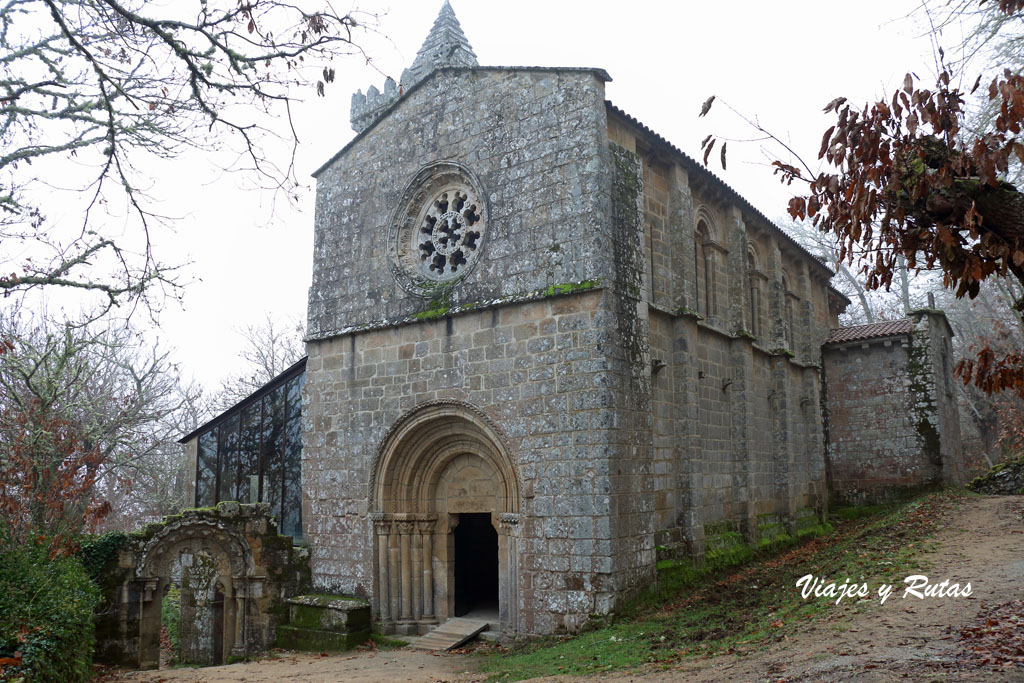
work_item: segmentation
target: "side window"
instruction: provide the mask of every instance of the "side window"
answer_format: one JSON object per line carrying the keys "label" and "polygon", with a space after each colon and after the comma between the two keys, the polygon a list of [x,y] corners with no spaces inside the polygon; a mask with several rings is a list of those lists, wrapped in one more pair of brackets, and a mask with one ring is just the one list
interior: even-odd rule
{"label": "side window", "polygon": [[698,313],[706,318],[711,318],[717,316],[717,306],[715,289],[716,261],[716,251],[712,243],[712,232],[706,220],[700,219],[697,224],[695,236],[696,243],[694,268]]}
{"label": "side window", "polygon": [[787,348],[795,351],[797,334],[795,313],[799,300],[796,294],[792,291],[791,284],[791,280],[787,273],[783,271],[782,280],[784,303],[785,331]]}
{"label": "side window", "polygon": [[756,253],[753,249],[748,248],[747,257],[747,276],[749,291],[749,299],[748,322],[750,326],[750,331],[755,337],[760,338],[764,335],[763,324],[763,284],[764,277],[760,270],[759,264]]}

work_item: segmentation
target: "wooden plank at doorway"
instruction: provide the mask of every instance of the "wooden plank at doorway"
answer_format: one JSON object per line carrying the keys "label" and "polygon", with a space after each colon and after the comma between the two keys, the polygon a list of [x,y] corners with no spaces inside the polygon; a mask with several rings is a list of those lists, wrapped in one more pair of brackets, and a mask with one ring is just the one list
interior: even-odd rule
{"label": "wooden plank at doorway", "polygon": [[467,642],[489,628],[489,622],[484,620],[461,618],[452,618],[440,625],[435,629],[410,643],[409,647],[412,649],[428,651],[450,650]]}

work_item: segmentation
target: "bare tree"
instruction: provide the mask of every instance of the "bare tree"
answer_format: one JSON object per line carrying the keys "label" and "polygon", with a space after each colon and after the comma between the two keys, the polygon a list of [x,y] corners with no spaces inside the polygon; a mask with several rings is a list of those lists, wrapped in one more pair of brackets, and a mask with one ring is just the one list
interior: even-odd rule
{"label": "bare tree", "polygon": [[815,229],[809,222],[789,219],[778,219],[778,224],[803,247],[824,262],[837,273],[832,285],[857,304],[856,308],[848,310],[841,319],[842,324],[857,324],[872,323],[877,320],[900,318],[915,308],[920,308],[925,295],[917,290],[932,289],[941,286],[933,273],[910,273],[904,264],[899,273],[899,294],[885,290],[869,291],[853,272],[861,266],[840,258],[839,247],[832,237]]}
{"label": "bare tree", "polygon": [[166,351],[147,344],[136,331],[124,324],[82,325],[26,316],[15,309],[0,319],[0,430],[0,507],[12,528],[72,537],[116,508],[122,516],[154,509],[154,502],[174,507],[173,478],[182,465],[182,452],[173,450],[184,421],[193,422],[198,419],[191,412],[198,398],[197,388],[183,385]]}
{"label": "bare tree", "polygon": [[226,410],[254,392],[299,360],[305,355],[304,326],[301,322],[293,321],[277,322],[268,314],[262,323],[251,325],[236,331],[244,343],[239,355],[246,363],[246,369],[225,378],[212,404],[217,411]]}
{"label": "bare tree", "polygon": [[[954,355],[960,358],[971,358],[982,348],[990,348],[999,354],[1006,355],[1024,352],[1024,314],[1014,305],[1024,294],[1017,281],[1009,277],[986,281],[975,300],[957,299],[947,289],[939,292],[938,303],[945,311],[954,332]],[[986,393],[973,384],[957,383],[962,416],[970,421],[971,425],[965,432],[965,447],[970,457],[989,467],[1002,459],[1004,453],[1016,453],[1022,445],[1024,430],[1024,400],[1012,391]]]}
{"label": "bare tree", "polygon": [[[296,140],[289,109],[298,85],[321,94],[334,77],[333,57],[361,52],[353,37],[371,15],[336,14],[327,1],[318,6],[285,0],[202,0],[157,4],[139,0],[0,0],[0,292],[7,294],[35,288],[69,288],[98,294],[106,307],[145,296],[148,288],[177,288],[176,270],[160,263],[152,253],[150,235],[158,220],[145,193],[152,177],[144,168],[153,160],[171,160],[187,149],[225,150],[236,157],[229,165],[268,187],[289,191],[296,186],[292,163]],[[54,175],[83,197],[80,219],[70,227],[46,215],[53,203]],[[291,152],[271,159],[268,134],[291,143]]]}
{"label": "bare tree", "polygon": [[[833,235],[843,261],[860,261],[867,289],[889,288],[902,271],[940,270],[944,285],[961,297],[977,297],[985,280],[1012,277],[1024,284],[1024,192],[1010,181],[1012,168],[1024,163],[1024,73],[1017,48],[1009,62],[983,66],[965,80],[964,61],[949,61],[935,38],[935,87],[925,88],[917,76],[908,72],[900,89],[874,102],[860,105],[838,96],[823,108],[836,122],[823,133],[818,153],[819,169],[812,168],[807,159],[748,116],[743,119],[793,160],[772,162],[783,183],[803,186],[805,194],[792,197],[787,208],[793,218],[810,220],[818,230]],[[1024,357],[1019,353],[1000,355],[987,346],[973,359],[963,358],[956,371],[988,392],[1014,388],[1024,398]],[[954,13],[977,11],[993,19],[994,33],[981,44],[1020,46],[1024,0],[959,0],[949,5]],[[994,115],[985,126],[979,127],[968,103],[972,97],[984,98]],[[719,139],[711,134],[702,141],[705,165]],[[715,100],[714,95],[705,101],[699,116],[707,115]],[[724,143],[719,149],[723,168],[726,158]]]}

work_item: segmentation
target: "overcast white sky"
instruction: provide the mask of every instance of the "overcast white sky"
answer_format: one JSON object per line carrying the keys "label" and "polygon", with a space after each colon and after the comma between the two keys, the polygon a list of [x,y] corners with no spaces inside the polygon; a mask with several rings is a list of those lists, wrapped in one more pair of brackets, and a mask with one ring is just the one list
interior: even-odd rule
{"label": "overcast white sky", "polygon": [[[701,103],[712,93],[751,116],[813,158],[827,122],[820,109],[839,94],[858,101],[891,91],[911,68],[930,84],[934,63],[929,42],[906,16],[918,3],[900,0],[851,2],[734,0],[728,2],[584,1],[522,0],[512,3],[452,0],[453,7],[482,65],[602,66],[613,78],[606,91],[612,101],[696,158],[700,141],[709,131],[745,138],[752,134],[717,104],[708,120],[697,118]],[[267,196],[238,189],[238,179],[216,174],[195,155],[177,162],[157,180],[160,193],[172,198],[173,213],[181,217],[174,235],[157,235],[155,249],[164,262],[191,259],[183,306],[169,305],[160,317],[162,338],[176,349],[185,372],[213,389],[223,375],[238,369],[241,341],[234,329],[263,319],[267,312],[279,319],[304,319],[312,250],[312,179],[300,212],[279,204],[274,220],[267,224]],[[441,0],[359,1],[358,8],[381,13],[377,35],[364,40],[374,68],[356,58],[336,64],[339,76],[324,98],[311,97],[296,113],[301,146],[298,160],[300,177],[305,178],[350,139],[349,100],[354,90],[383,85],[384,74],[397,77],[411,61],[441,7]],[[758,144],[730,143],[729,171],[714,170],[770,217],[783,216],[789,194],[773,177]]]}

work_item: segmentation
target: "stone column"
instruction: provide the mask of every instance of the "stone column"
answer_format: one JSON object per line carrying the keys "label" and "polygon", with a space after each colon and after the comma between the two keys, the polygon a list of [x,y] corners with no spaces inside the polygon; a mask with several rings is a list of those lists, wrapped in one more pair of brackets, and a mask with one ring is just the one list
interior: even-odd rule
{"label": "stone column", "polygon": [[400,543],[395,543],[391,536],[397,536],[397,525],[393,524],[389,535],[388,554],[389,561],[388,566],[389,598],[390,614],[393,621],[397,621],[401,610],[400,597],[400,573],[401,569],[400,552]]}
{"label": "stone column", "polygon": [[244,595],[245,589],[244,578],[235,578],[231,580],[235,584],[234,597],[235,603],[234,626],[234,640],[231,650],[231,654],[235,656],[245,656],[246,652],[246,644],[244,638],[245,606],[245,599]]}
{"label": "stone column", "polygon": [[414,523],[414,528],[411,537],[411,547],[412,561],[411,569],[412,587],[412,617],[418,623],[422,615],[423,593],[422,570],[422,536],[418,528],[418,523]]}
{"label": "stone column", "polygon": [[421,537],[422,559],[422,622],[434,622],[434,590],[432,564],[433,554],[433,535],[436,518],[427,518],[417,521],[417,529]]}
{"label": "stone column", "polygon": [[397,526],[400,537],[400,551],[401,597],[400,620],[406,622],[412,620],[412,599],[410,549],[410,537],[413,530],[413,523],[408,521],[398,521]]}
{"label": "stone column", "polygon": [[498,568],[505,570],[499,576],[499,620],[504,631],[508,634],[518,633],[518,618],[519,614],[518,599],[518,546],[519,514],[513,513],[500,513],[499,518],[499,527],[505,543],[505,551],[500,563],[505,566]]}
{"label": "stone column", "polygon": [[377,537],[378,563],[378,591],[377,598],[379,619],[382,625],[391,621],[390,598],[389,557],[390,535],[391,522],[381,513],[375,513],[371,518],[374,524]]}

